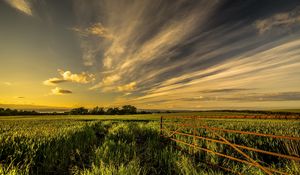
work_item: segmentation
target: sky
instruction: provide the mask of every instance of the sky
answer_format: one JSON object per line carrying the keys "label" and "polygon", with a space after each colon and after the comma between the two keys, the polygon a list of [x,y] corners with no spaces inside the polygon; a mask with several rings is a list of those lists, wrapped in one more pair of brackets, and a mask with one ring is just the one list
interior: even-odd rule
{"label": "sky", "polygon": [[127,104],[134,105],[141,109],[185,109],[189,110],[224,109],[285,109],[300,108],[300,1],[295,0],[153,0],[5,0],[0,0],[0,106],[8,105],[12,107],[31,106],[65,107],[70,108],[82,106],[90,108],[96,106],[121,106]]}

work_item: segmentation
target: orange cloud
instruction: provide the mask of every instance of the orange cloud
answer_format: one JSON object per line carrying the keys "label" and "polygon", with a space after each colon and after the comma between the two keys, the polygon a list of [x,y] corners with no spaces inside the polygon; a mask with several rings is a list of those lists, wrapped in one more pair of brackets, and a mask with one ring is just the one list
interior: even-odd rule
{"label": "orange cloud", "polygon": [[118,86],[117,90],[118,88],[118,91],[123,92],[133,91],[136,87],[137,83],[136,82],[132,82],[130,83],[122,86]]}
{"label": "orange cloud", "polygon": [[79,74],[74,74],[70,71],[68,71],[58,70],[58,71],[62,77],[60,78],[55,77],[53,78],[49,78],[49,79],[44,81],[43,84],[46,85],[51,86],[55,86],[57,84],[65,82],[74,82],[84,84],[90,83],[90,82],[95,80],[95,76],[94,74],[90,74],[85,72],[83,72]]}

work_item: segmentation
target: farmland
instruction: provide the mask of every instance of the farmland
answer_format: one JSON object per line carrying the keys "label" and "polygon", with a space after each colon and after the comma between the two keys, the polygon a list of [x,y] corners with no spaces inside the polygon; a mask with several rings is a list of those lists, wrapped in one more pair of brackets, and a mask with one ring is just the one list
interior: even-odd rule
{"label": "farmland", "polygon": [[[166,116],[166,120],[163,122],[172,122],[176,120],[167,119],[167,116],[244,116],[251,114],[222,112],[204,112],[198,113],[156,114],[111,116],[107,115],[99,116],[92,115],[78,116],[67,115],[63,116],[0,116],[0,174],[129,174],[226,174],[230,173],[253,174],[265,174],[259,168],[238,162],[228,160],[214,154],[208,154],[200,150],[194,150],[185,145],[160,136],[160,116]],[[280,119],[227,119],[215,117],[211,118],[204,118],[198,121],[197,125],[245,131],[287,136],[300,137],[300,121],[295,119],[288,120]],[[294,141],[248,135],[242,135],[234,133],[218,133],[234,143],[268,151],[299,157],[300,147],[299,141]],[[257,153],[252,151],[245,151],[253,160],[259,160],[260,164],[291,174],[296,174],[300,172],[298,161],[288,160]],[[232,148],[221,144],[198,140],[197,146],[240,158],[243,157]],[[217,139],[216,134],[208,132],[204,129],[196,129],[199,135]],[[182,140],[188,143],[193,143],[193,138],[175,135],[171,138]],[[181,128],[182,133],[194,133],[192,127]],[[179,129],[174,126],[169,126],[165,123],[164,128],[170,130]],[[231,172],[215,167],[224,167],[231,170]],[[164,136],[170,134],[163,131]],[[192,122],[186,124],[196,124]]]}

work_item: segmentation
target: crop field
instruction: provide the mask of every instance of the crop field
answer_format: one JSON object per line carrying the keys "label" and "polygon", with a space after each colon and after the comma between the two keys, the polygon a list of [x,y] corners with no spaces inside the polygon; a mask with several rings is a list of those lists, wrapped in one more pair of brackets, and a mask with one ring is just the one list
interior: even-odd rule
{"label": "crop field", "polygon": [[[243,159],[242,155],[230,146],[204,140],[195,141],[193,137],[173,134],[175,130],[187,134],[197,133],[197,135],[212,139],[225,138],[232,143],[286,155],[299,158],[300,152],[300,142],[296,140],[279,139],[234,133],[220,132],[209,132],[202,128],[195,129],[188,125],[206,126],[225,129],[295,137],[300,137],[300,120],[271,119],[225,118],[204,118],[196,122],[184,122],[167,116],[244,116],[250,114],[240,113],[231,114],[227,112],[221,113],[215,113],[204,112],[199,113],[154,114],[113,116],[104,115],[100,116],[91,115],[77,116],[4,116],[0,117],[0,174],[78,174],[89,175],[96,174],[111,175],[126,174],[130,175],[137,174],[222,174],[266,174],[261,169],[255,166],[238,162],[188,146],[184,143],[195,144],[202,148],[211,150],[218,153],[229,155],[236,158]],[[299,161],[257,153],[256,151],[242,150],[261,165],[289,174],[300,174]],[[161,129],[161,116],[165,116],[163,127]],[[168,122],[186,126],[168,125]],[[172,140],[182,140],[184,144]]]}

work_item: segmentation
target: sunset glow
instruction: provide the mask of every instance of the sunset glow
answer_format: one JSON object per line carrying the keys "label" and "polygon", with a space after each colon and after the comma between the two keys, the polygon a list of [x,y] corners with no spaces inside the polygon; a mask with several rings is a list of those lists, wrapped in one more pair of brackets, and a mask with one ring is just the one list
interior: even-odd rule
{"label": "sunset glow", "polygon": [[300,2],[295,0],[259,1],[195,0],[93,0],[88,3],[83,0],[52,1],[26,0],[2,0],[0,4],[0,105],[9,107],[32,106],[65,107],[69,108],[81,106],[89,107],[100,106],[119,106],[130,104],[142,109],[190,109],[194,110],[213,109],[287,109],[300,108]]}

